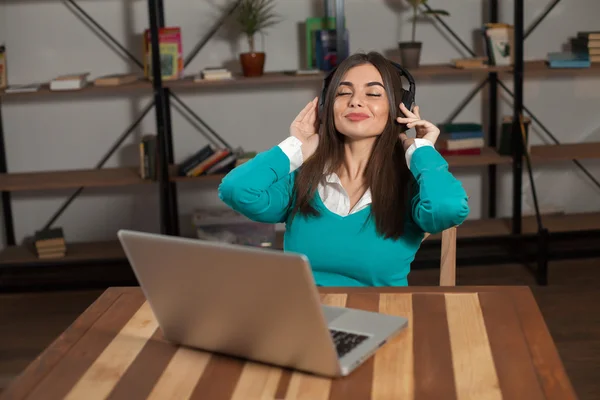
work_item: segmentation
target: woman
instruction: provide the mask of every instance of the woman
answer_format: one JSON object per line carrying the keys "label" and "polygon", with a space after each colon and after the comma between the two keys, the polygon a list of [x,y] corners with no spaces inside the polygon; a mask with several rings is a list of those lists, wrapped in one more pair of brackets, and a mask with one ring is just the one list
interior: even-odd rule
{"label": "woman", "polygon": [[[403,91],[399,73],[391,63],[380,54],[372,52],[367,54],[355,54],[343,61],[333,75],[326,93],[322,117],[318,118],[316,98],[301,111],[291,125],[289,137],[279,144],[232,170],[223,180],[219,188],[219,196],[227,205],[255,221],[271,223],[285,222],[284,250],[304,254],[310,261],[316,284],[320,286],[406,286],[411,263],[426,232],[436,233],[463,222],[469,212],[466,194],[461,184],[448,170],[448,164],[433,146],[439,134],[439,129],[431,123],[421,119],[418,106],[411,112],[400,101]],[[415,129],[417,138],[408,138],[402,126]],[[398,107],[402,115],[396,118]]]}

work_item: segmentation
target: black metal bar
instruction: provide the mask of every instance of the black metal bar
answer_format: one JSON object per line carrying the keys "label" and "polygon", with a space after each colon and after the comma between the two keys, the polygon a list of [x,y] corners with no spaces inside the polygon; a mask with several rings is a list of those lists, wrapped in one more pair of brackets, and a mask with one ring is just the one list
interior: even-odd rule
{"label": "black metal bar", "polygon": [[[3,218],[5,237],[5,242],[7,246],[12,246],[16,244],[14,225],[10,192],[6,191],[2,191],[1,195],[2,199]],[[2,115],[2,101],[0,98],[0,174],[4,174],[8,172],[7,166],[5,142],[4,135]]]}
{"label": "black metal bar", "polygon": [[538,233],[538,251],[537,258],[538,266],[536,272],[536,280],[539,285],[548,285],[548,262],[549,256],[548,251],[549,243],[549,233],[546,228],[542,228]]}
{"label": "black metal bar", "polygon": [[[496,148],[497,142],[498,116],[498,75],[495,71],[488,74],[488,94],[489,98],[488,115],[488,146],[492,148]],[[488,166],[488,218],[496,218],[497,210],[497,167],[494,163]],[[492,24],[498,22],[498,0],[491,0],[489,4],[489,20]]]}
{"label": "black metal bar", "polygon": [[[477,56],[475,52],[468,46],[465,43],[448,25],[443,19],[438,16],[439,15],[434,14],[433,16],[448,32],[472,57],[476,57]],[[430,12],[433,11],[431,7],[425,2],[421,4]]]}
{"label": "black metal bar", "polygon": [[445,123],[451,123],[464,109],[484,86],[488,82],[488,78],[486,78],[470,91],[469,93],[453,112],[445,121]]}
{"label": "black metal bar", "polygon": [[63,0],[70,4],[83,16],[85,20],[91,24],[97,29],[114,45],[118,48],[139,67],[143,69],[144,67],[141,61],[139,60],[130,52],[123,46],[107,31],[95,20],[73,0]]}
{"label": "black metal bar", "polygon": [[525,30],[523,38],[525,40],[533,31],[545,18],[560,1],[561,0],[553,0],[552,2],[546,10],[530,25],[530,27]]}
{"label": "black metal bar", "polygon": [[233,150],[233,147],[229,144],[215,131],[200,117],[188,106],[174,93],[171,90],[170,94],[173,99],[187,112],[199,123],[224,145],[224,146],[230,150]]}
{"label": "black metal bar", "polygon": [[344,4],[345,0],[335,0],[336,12],[335,18],[336,24],[336,42],[337,64],[341,63],[344,59],[348,57],[348,54],[346,54],[346,50],[344,38],[346,25],[345,24],[345,17]]}
{"label": "black metal bar", "polygon": [[[171,91],[167,88],[163,88],[165,104],[165,141],[167,148],[168,165],[174,165],[174,151],[172,131],[170,97]],[[172,235],[179,235],[179,218],[178,205],[177,186],[175,182],[169,181],[169,209],[171,222],[173,231]]]}
{"label": "black metal bar", "polygon": [[230,17],[241,2],[241,0],[237,0],[229,9],[228,12],[221,16],[222,17],[218,20],[216,22],[206,35],[200,40],[192,50],[184,59],[184,67],[188,66],[200,51],[217,32],[228,18]]}
{"label": "black metal bar", "polygon": [[[531,118],[549,137],[555,144],[561,144],[560,142],[549,130],[535,115],[535,114],[524,105],[523,104],[523,109]],[[600,183],[576,158],[571,161],[593,182],[600,189]],[[514,94],[502,81],[498,81],[498,83],[514,100]]]}
{"label": "black metal bar", "polygon": [[524,13],[523,0],[515,0],[514,5],[514,75],[513,73],[515,91],[513,109],[512,138],[513,150],[513,194],[512,233],[521,233],[522,213],[522,168],[523,148],[520,131],[520,125],[519,123],[523,108],[523,70],[524,66],[523,41],[523,23]]}
{"label": "black metal bar", "polygon": [[158,154],[158,170],[160,217],[161,233],[169,235],[172,233],[169,205],[170,196],[169,192],[168,151],[166,144],[165,121],[165,105],[164,94],[162,88],[162,75],[160,58],[159,39],[159,12],[157,0],[148,0],[149,20],[151,41],[152,55],[151,66],[152,64],[152,80],[154,96],[157,134]]}
{"label": "black metal bar", "polygon": [[[114,153],[141,122],[150,110],[154,104],[152,100],[148,105],[146,105],[138,117],[121,135],[113,144],[110,148],[96,165],[95,169],[101,169]],[[80,187],[70,196],[52,216],[45,225],[43,229],[49,229],[64,212],[69,205],[79,196],[84,189],[84,187]]]}

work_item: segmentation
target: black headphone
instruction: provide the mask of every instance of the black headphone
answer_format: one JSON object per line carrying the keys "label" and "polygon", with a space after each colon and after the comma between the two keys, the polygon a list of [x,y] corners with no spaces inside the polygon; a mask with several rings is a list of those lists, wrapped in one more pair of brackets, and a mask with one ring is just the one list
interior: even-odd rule
{"label": "black headphone", "polygon": [[[415,97],[415,83],[414,79],[410,73],[398,63],[392,61],[388,61],[398,70],[400,76],[405,76],[409,83],[409,90],[404,90],[401,101],[407,108],[407,109],[412,111],[414,105]],[[337,68],[338,67],[334,67],[325,77],[323,83],[321,94],[318,101],[318,116],[321,120],[323,113],[324,109],[325,97],[330,83],[334,73]]]}

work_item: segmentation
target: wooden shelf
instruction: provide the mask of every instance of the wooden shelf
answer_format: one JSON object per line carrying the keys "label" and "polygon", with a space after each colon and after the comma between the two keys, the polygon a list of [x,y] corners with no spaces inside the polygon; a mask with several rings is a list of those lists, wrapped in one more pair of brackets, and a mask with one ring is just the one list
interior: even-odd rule
{"label": "wooden shelf", "polygon": [[75,170],[54,171],[34,172],[25,172],[0,174],[0,190],[5,191],[21,191],[74,188],[83,187],[98,187],[121,186],[146,183],[150,181],[141,179],[139,173],[139,169],[132,167],[124,167],[120,168],[85,169]]}
{"label": "wooden shelf", "polygon": [[91,260],[126,260],[125,254],[118,240],[111,240],[109,241],[93,242],[67,243],[67,254],[63,257],[59,258],[43,259],[38,258],[31,247],[23,245],[7,247],[0,252],[0,265],[5,264],[51,263],[62,262],[85,262]]}
{"label": "wooden shelf", "polygon": [[[320,84],[324,76],[323,73],[311,75],[296,75],[282,71],[267,72],[261,77],[249,77],[237,76],[230,80],[221,80],[194,82],[192,76],[179,80],[163,81],[163,86],[178,90],[199,90],[215,88],[251,86],[316,83]],[[97,94],[120,94],[142,92],[152,93],[152,85],[149,80],[143,79],[139,81],[125,85],[100,87],[91,85],[79,90],[61,91],[50,91],[48,85],[44,83],[39,91],[28,93],[6,93],[0,90],[0,96],[9,99],[21,97],[28,98],[42,96],[59,96]],[[469,77],[484,76],[491,72],[511,75],[513,68],[509,66],[493,66],[482,68],[474,68],[468,69],[456,68],[449,64],[434,64],[430,65],[423,65],[410,71],[415,78]],[[524,75],[530,76],[564,75],[575,76],[600,75],[600,63],[595,63],[589,68],[549,68],[544,60],[524,61]]]}
{"label": "wooden shelf", "polygon": [[[33,172],[25,172],[0,174],[0,191],[31,191],[57,189],[63,189],[85,187],[112,187],[154,183],[155,181],[140,178],[138,167],[122,167],[118,168],[86,169],[55,171]],[[218,174],[195,177],[187,177],[175,175],[175,165],[170,168],[171,181],[216,181],[222,179],[223,175]]]}
{"label": "wooden shelf", "polygon": [[[52,259],[39,259],[30,248],[21,245],[8,247],[0,252],[0,266],[4,264],[38,264],[62,262],[84,262],[92,260],[127,260],[120,244],[117,240],[97,242],[67,242],[67,254],[64,258]],[[600,212],[591,212],[589,213],[565,214],[550,214],[542,216],[543,225],[551,232],[562,232],[600,229]],[[466,220],[457,231],[457,238],[463,238],[506,235],[511,233],[511,218],[506,218],[492,219]],[[522,221],[522,229],[524,233],[533,233],[537,232],[536,220],[534,216],[525,216]],[[427,240],[440,239],[440,235],[432,235]]]}
{"label": "wooden shelf", "polygon": [[[559,213],[542,215],[542,224],[551,232],[561,232],[591,230],[596,230],[600,229],[600,212],[591,212],[587,213],[579,213],[567,214]],[[498,218],[494,219],[489,219],[467,220],[457,229],[457,238],[467,238],[491,236],[500,236],[507,235],[511,233],[512,222],[511,218]],[[537,232],[537,222],[535,216],[524,216],[522,219],[522,232],[528,234],[533,234]],[[438,234],[429,236],[433,239],[440,239],[441,235]]]}
{"label": "wooden shelf", "polygon": [[584,159],[600,159],[600,142],[582,142],[580,143],[569,143],[557,145],[532,145],[530,151],[530,155],[532,162],[540,163],[545,162],[567,161],[575,159],[579,160]]}
{"label": "wooden shelf", "polygon": [[538,60],[534,61],[528,61],[524,62],[524,76],[527,77],[562,76],[560,75],[569,76],[596,76],[600,75],[600,63],[592,63],[590,67],[586,68],[549,68],[545,60]]}
{"label": "wooden shelf", "polygon": [[450,167],[468,167],[503,164],[509,164],[513,161],[510,156],[503,156],[498,154],[493,148],[487,147],[482,149],[481,154],[477,155],[448,155],[444,156]]}

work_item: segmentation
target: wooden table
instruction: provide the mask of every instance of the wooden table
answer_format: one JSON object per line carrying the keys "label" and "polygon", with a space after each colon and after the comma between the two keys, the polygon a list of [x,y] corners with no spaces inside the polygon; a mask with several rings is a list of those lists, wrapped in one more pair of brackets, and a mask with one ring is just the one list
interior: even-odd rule
{"label": "wooden table", "polygon": [[3,399],[140,399],[196,398],[209,399],[437,399],[572,399],[576,397],[534,298],[527,287],[490,287],[430,287],[346,289],[342,288],[321,289],[323,303],[409,316],[409,328],[384,346],[375,355],[348,377],[333,380],[174,346],[164,340],[152,313],[139,288],[109,288],[3,392]]}

